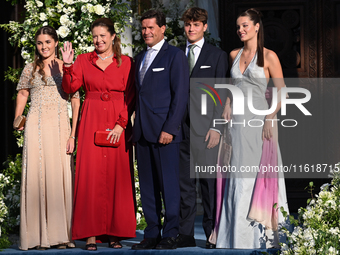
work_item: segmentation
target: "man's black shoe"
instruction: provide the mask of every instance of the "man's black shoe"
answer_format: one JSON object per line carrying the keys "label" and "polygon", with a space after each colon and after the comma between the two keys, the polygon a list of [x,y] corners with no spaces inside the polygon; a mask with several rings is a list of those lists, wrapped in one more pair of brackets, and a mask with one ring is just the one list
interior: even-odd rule
{"label": "man's black shoe", "polygon": [[138,244],[134,244],[131,248],[131,249],[136,250],[153,249],[155,248],[159,241],[159,238],[146,238],[143,240]]}
{"label": "man's black shoe", "polygon": [[183,247],[194,247],[196,246],[196,242],[195,241],[194,236],[188,235],[179,234],[176,239],[177,246],[178,248]]}
{"label": "man's black shoe", "polygon": [[156,249],[164,250],[167,249],[176,249],[177,247],[177,245],[175,237],[166,237],[168,238],[164,238],[157,244]]}
{"label": "man's black shoe", "polygon": [[206,249],[215,249],[216,248],[216,244],[214,244],[210,242],[207,240],[206,243]]}

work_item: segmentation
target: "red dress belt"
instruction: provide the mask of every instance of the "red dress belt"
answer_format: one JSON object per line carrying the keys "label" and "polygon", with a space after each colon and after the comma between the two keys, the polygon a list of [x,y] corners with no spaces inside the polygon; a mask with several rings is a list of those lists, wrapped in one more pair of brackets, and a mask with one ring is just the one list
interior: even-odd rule
{"label": "red dress belt", "polygon": [[124,99],[124,93],[122,92],[113,91],[109,92],[88,92],[90,91],[86,92],[85,99],[100,100],[105,101],[122,100]]}

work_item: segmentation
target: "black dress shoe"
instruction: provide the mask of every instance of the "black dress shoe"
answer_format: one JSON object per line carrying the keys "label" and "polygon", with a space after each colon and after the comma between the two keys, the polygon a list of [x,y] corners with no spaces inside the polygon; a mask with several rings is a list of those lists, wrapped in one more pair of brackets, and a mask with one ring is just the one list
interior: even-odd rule
{"label": "black dress shoe", "polygon": [[188,235],[179,234],[176,239],[177,246],[178,248],[183,247],[194,247],[196,246],[196,242],[195,241],[194,236]]}
{"label": "black dress shoe", "polygon": [[167,249],[176,249],[177,247],[177,245],[175,237],[166,237],[168,238],[164,238],[157,244],[156,249],[164,250]]}
{"label": "black dress shoe", "polygon": [[146,238],[143,240],[138,244],[134,244],[131,248],[131,249],[136,250],[153,249],[155,248],[159,241],[159,238]]}
{"label": "black dress shoe", "polygon": [[207,240],[206,243],[206,249],[216,249],[216,244],[214,244],[210,242]]}

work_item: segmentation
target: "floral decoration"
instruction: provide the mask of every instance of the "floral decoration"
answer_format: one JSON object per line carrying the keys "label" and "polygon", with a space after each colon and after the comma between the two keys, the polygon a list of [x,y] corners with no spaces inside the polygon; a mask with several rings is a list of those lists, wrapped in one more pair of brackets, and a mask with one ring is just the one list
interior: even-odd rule
{"label": "floral decoration", "polygon": [[34,37],[35,33],[41,26],[50,25],[56,29],[60,41],[71,41],[76,55],[83,53],[94,51],[90,29],[91,23],[98,18],[103,17],[111,18],[114,22],[116,32],[120,34],[131,20],[132,12],[129,5],[122,0],[47,0],[43,1],[37,0],[25,0],[25,9],[26,9],[24,22],[20,23],[15,21],[11,21],[7,24],[2,24],[1,27],[11,33],[9,41],[12,45],[21,47],[21,55],[26,62],[33,62],[35,44]]}
{"label": "floral decoration", "polygon": [[[340,164],[339,162],[331,173],[332,180],[330,184],[324,184],[321,188],[321,190],[315,198],[309,199],[307,208],[299,208],[299,220],[295,222],[295,227],[292,233],[287,230],[283,230],[287,235],[288,240],[287,244],[282,244],[281,254],[297,254],[310,255],[314,254],[323,255],[331,255],[340,254],[340,183]],[[312,187],[314,183],[310,182],[310,187]]]}

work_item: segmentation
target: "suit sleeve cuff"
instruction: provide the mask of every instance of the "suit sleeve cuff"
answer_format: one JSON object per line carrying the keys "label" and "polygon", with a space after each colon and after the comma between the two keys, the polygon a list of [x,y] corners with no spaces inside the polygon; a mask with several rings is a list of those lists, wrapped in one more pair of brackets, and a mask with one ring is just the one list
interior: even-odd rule
{"label": "suit sleeve cuff", "polygon": [[217,129],[211,128],[209,129],[217,132],[221,135],[221,131]]}

